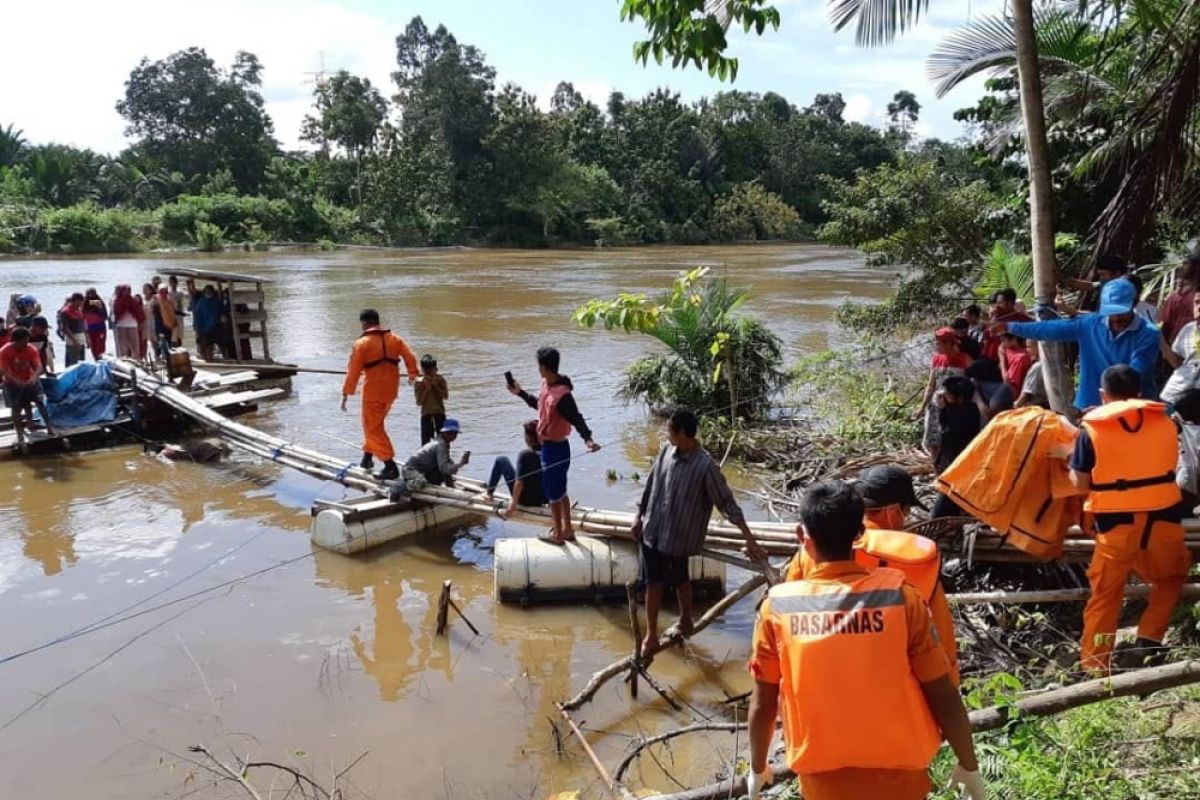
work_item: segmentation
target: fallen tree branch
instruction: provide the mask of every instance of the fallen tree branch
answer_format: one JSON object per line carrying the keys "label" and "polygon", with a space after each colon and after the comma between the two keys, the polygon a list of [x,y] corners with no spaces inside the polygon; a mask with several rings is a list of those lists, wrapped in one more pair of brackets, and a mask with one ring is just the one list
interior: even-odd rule
{"label": "fallen tree branch", "polygon": [[734,732],[748,727],[747,723],[730,723],[702,722],[670,730],[657,735],[636,740],[633,750],[626,755],[618,765],[614,775],[616,780],[620,781],[626,771],[645,749],[656,744],[690,733],[702,731],[713,731]]}
{"label": "fallen tree branch", "polygon": [[[1095,679],[1021,699],[1011,706],[995,706],[974,711],[969,714],[972,730],[977,733],[994,730],[1004,726],[1015,715],[1021,717],[1038,717],[1054,715],[1078,707],[1115,698],[1134,695],[1143,696],[1162,690],[1200,682],[1200,660],[1190,660],[1115,675],[1111,677]],[[660,796],[658,800],[722,800],[729,797],[740,797],[747,793],[746,776],[742,775],[716,783],[683,792]],[[783,765],[772,765],[776,781],[795,777],[789,768]]]}
{"label": "fallen tree branch", "polygon": [[[584,688],[577,695],[560,706],[566,711],[575,710],[591,700],[602,686],[610,680],[630,670],[634,665],[634,656],[627,656],[595,673]],[[728,594],[715,604],[695,623],[691,636],[695,636],[719,618],[734,605],[767,582],[765,575],[755,575],[736,590]],[[659,649],[662,650],[688,639],[673,626],[659,637]]]}
{"label": "fallen tree branch", "polygon": [[[1020,591],[1011,592],[1003,591],[947,594],[947,600],[951,606],[978,605],[987,604],[1008,605],[1063,602],[1071,602],[1089,599],[1091,592],[1089,588],[1073,589]],[[1141,598],[1149,595],[1151,587],[1144,585],[1126,587],[1125,598]],[[1191,598],[1200,597],[1200,583],[1188,583],[1183,586],[1181,598]]]}
{"label": "fallen tree branch", "polygon": [[604,782],[610,793],[618,796],[625,800],[633,800],[633,795],[629,790],[613,778],[604,766],[567,710],[559,703],[559,712],[580,743],[600,777]]}

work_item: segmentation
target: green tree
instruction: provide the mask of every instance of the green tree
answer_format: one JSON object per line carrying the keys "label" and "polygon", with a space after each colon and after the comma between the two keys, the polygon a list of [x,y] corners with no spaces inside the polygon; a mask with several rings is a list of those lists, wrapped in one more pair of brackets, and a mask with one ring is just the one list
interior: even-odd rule
{"label": "green tree", "polygon": [[854,183],[831,182],[832,198],[824,204],[831,220],[820,230],[820,238],[832,244],[855,247],[865,252],[870,266],[902,270],[896,294],[885,304],[870,306],[849,305],[839,313],[842,320],[859,329],[888,332],[906,323],[923,323],[957,309],[971,293],[971,284],[986,253],[1005,231],[1004,221],[993,213],[1000,201],[984,180],[969,181],[943,171],[935,160],[910,155],[896,165],[886,165],[861,173]]}
{"label": "green tree", "polygon": [[731,23],[739,23],[747,32],[753,27],[760,36],[767,26],[777,29],[779,25],[779,12],[773,7],[764,5],[765,0],[727,0],[723,2],[708,0],[622,0],[621,20],[642,19],[651,37],[634,45],[634,57],[645,64],[651,55],[660,65],[668,54],[674,67],[691,64],[722,80],[737,78],[738,60],[723,55],[727,45],[726,32]]}
{"label": "green tree", "polygon": [[716,202],[712,216],[712,229],[718,238],[729,240],[764,240],[796,238],[800,231],[800,218],[796,211],[777,195],[767,191],[757,182],[736,184],[729,195],[721,198]]}
{"label": "green tree", "polygon": [[816,95],[813,102],[806,110],[809,113],[824,117],[834,122],[839,123],[843,122],[843,115],[846,107],[846,103],[841,93],[837,92],[828,94],[820,93]]}
{"label": "green tree", "polygon": [[0,168],[13,166],[21,157],[27,144],[22,130],[15,129],[14,125],[10,124],[6,127],[0,127]]}
{"label": "green tree", "polygon": [[779,339],[755,319],[738,313],[748,297],[745,291],[730,288],[725,280],[709,277],[707,267],[680,274],[669,292],[655,299],[642,294],[623,293],[610,300],[593,300],[579,307],[572,318],[588,329],[600,323],[608,330],[618,329],[652,336],[664,344],[668,352],[644,357],[628,366],[623,393],[627,399],[643,400],[660,413],[674,406],[687,406],[702,414],[720,415],[729,418],[760,419],[770,406],[771,396],[785,384],[786,376],[782,369],[782,347]]}
{"label": "green tree", "polygon": [[142,158],[155,168],[190,176],[204,176],[228,169],[241,192],[254,193],[261,186],[267,165],[277,148],[260,91],[262,66],[253,54],[239,51],[230,70],[219,69],[203,49],[194,47],[174,53],[159,61],[142,60],[126,81],[125,96],[115,107],[127,122],[127,134],[138,139],[137,148]]}
{"label": "green tree", "polygon": [[905,90],[896,91],[892,101],[887,104],[887,114],[892,125],[900,130],[906,135],[910,132],[911,127],[918,121],[921,106],[912,92]]}
{"label": "green tree", "polygon": [[330,142],[342,148],[353,160],[355,169],[356,200],[361,205],[362,185],[361,165],[364,155],[375,143],[379,129],[387,113],[387,102],[369,80],[352,75],[343,69],[331,77],[317,82],[314,92],[316,114],[307,116],[303,123],[301,138],[319,145],[327,155]]}

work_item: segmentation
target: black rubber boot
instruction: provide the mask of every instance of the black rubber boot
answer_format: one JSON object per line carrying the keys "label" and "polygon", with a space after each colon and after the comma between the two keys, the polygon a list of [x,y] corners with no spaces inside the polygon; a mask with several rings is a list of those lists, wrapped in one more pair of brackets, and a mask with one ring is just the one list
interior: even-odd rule
{"label": "black rubber boot", "polygon": [[373,454],[369,452],[364,452],[360,462],[360,466],[362,469],[369,470],[373,468],[374,464]]}
{"label": "black rubber boot", "polygon": [[1161,642],[1139,636],[1134,643],[1135,652],[1141,656],[1142,666],[1159,666],[1166,663],[1170,648]]}
{"label": "black rubber boot", "polygon": [[397,480],[400,476],[398,465],[392,460],[386,461],[382,470],[374,476],[380,481]]}

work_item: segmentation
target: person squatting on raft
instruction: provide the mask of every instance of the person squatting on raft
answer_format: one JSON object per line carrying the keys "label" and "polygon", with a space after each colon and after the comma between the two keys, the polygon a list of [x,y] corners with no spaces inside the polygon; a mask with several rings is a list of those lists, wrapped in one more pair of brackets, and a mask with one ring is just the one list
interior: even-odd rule
{"label": "person squatting on raft", "polygon": [[692,632],[692,587],[689,574],[689,558],[701,553],[714,506],[743,533],[746,543],[746,551],[752,560],[762,562],[767,556],[746,524],[744,516],[718,466],[697,440],[698,419],[691,410],[682,409],[674,412],[667,423],[668,443],[661,448],[648,474],[631,530],[634,538],[640,542],[640,580],[644,584],[647,625],[642,651],[643,658],[652,657],[659,647],[658,618],[664,590],[674,590],[679,604],[678,630],[685,636]]}
{"label": "person squatting on raft", "polygon": [[497,512],[502,519],[518,512],[519,506],[532,507],[541,507],[547,504],[541,478],[540,443],[537,432],[537,420],[530,420],[523,424],[525,448],[518,454],[516,466],[505,456],[499,456],[494,460],[492,470],[486,485],[487,499],[491,501],[494,495],[494,491],[501,479],[505,481],[511,500],[507,508]]}
{"label": "person squatting on raft", "polygon": [[507,386],[510,392],[538,411],[538,435],[541,442],[542,483],[553,517],[554,526],[551,536],[542,540],[554,544],[562,544],[575,539],[571,518],[571,506],[567,491],[567,477],[571,459],[569,436],[572,426],[584,440],[589,453],[600,449],[578,408],[572,393],[573,385],[567,376],[559,374],[560,356],[558,349],[546,347],[537,350],[537,361],[542,384],[537,398],[527,392],[515,380]]}
{"label": "person squatting on raft", "polygon": [[430,354],[425,354],[420,359],[421,374],[413,385],[415,400],[420,409],[421,444],[425,445],[433,438],[446,420],[445,400],[449,397],[448,387],[445,378],[439,374],[437,361]]}
{"label": "person squatting on raft", "polygon": [[771,588],[759,609],[749,669],[755,680],[749,710],[750,799],[757,800],[763,787],[771,782],[773,773],[767,762],[781,704],[787,764],[799,777],[804,800],[843,800],[854,799],[919,800],[931,791],[928,768],[944,737],[959,760],[951,775],[951,786],[963,789],[972,800],[984,800],[986,794],[974,749],[969,720],[942,647],[938,646],[924,599],[898,569],[865,569],[854,559],[854,543],[863,534],[863,498],[849,485],[837,480],[814,483],[802,497],[798,535],[813,567],[802,580],[781,583]]}
{"label": "person squatting on raft", "polygon": [[36,406],[50,436],[56,435],[45,405],[38,376],[41,370],[41,361],[36,348],[29,343],[31,333],[25,328],[15,328],[11,334],[9,342],[0,348],[0,375],[2,375],[4,398],[11,411],[18,450],[26,447],[26,427],[32,420],[32,407]]}
{"label": "person squatting on raft", "polygon": [[403,482],[403,490],[412,491],[419,490],[427,485],[442,486],[453,486],[453,475],[469,463],[470,451],[465,452],[461,460],[457,464],[452,460],[450,447],[460,434],[461,430],[458,420],[446,419],[434,439],[424,445],[405,462],[402,472]]}
{"label": "person squatting on raft", "polygon": [[378,311],[366,308],[358,315],[363,333],[353,346],[342,391],[340,410],[346,411],[347,398],[354,394],[362,377],[362,395],[361,412],[364,437],[363,454],[360,465],[365,470],[373,469],[375,457],[384,462],[384,467],[376,477],[382,480],[396,480],[401,473],[395,462],[395,451],[385,426],[388,413],[398,394],[400,377],[399,365],[403,360],[410,385],[416,380],[417,366],[416,358],[404,340],[381,326]]}
{"label": "person squatting on raft", "polygon": [[1099,392],[1103,404],[1084,415],[1073,450],[1054,453],[1069,458],[1071,484],[1088,493],[1083,508],[1094,515],[1096,546],[1088,572],[1091,594],[1085,607],[1080,666],[1089,672],[1108,674],[1127,579],[1131,571],[1151,588],[1138,628],[1134,654],[1146,661],[1160,662],[1166,654],[1162,642],[1192,562],[1182,525],[1182,494],[1175,480],[1178,432],[1163,403],[1138,398],[1144,387],[1141,373],[1124,363],[1104,369]]}
{"label": "person squatting on raft", "polygon": [[[902,530],[912,507],[925,508],[916,496],[911,476],[901,467],[894,465],[879,465],[862,470],[852,485],[862,498],[865,506],[864,530],[853,546],[853,560],[868,571],[886,566],[901,571],[929,607],[937,639],[946,656],[952,683],[958,687],[960,680],[956,638],[953,618],[940,578],[941,560],[936,542],[926,537]],[[788,564],[786,581],[802,580],[817,567],[806,549],[801,549]]]}

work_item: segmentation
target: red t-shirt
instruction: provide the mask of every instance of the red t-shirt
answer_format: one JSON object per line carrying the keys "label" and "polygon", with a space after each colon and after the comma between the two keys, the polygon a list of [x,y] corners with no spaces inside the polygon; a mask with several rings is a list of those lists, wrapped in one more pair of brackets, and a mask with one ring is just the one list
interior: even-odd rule
{"label": "red t-shirt", "polygon": [[1006,374],[1005,379],[1013,388],[1015,396],[1019,397],[1023,389],[1025,377],[1034,362],[1025,347],[1020,348],[1010,348],[1005,351]]}
{"label": "red t-shirt", "polygon": [[[1001,344],[1000,335],[991,333],[990,328],[985,328],[985,337],[982,350],[982,357],[994,361],[998,361]],[[1022,312],[1014,311],[991,321],[994,322],[1029,322],[1034,321],[1032,317]]]}
{"label": "red t-shirt", "polygon": [[935,353],[932,358],[931,367],[934,370],[958,370],[965,371],[970,364],[970,358],[966,353],[960,352],[952,355],[948,355],[940,353]]}
{"label": "red t-shirt", "polygon": [[10,373],[23,383],[27,383],[33,380],[41,370],[41,360],[36,348],[28,344],[21,345],[11,342],[0,348],[0,370],[3,371],[6,381]]}

